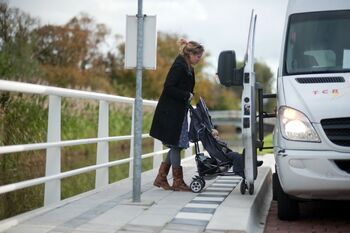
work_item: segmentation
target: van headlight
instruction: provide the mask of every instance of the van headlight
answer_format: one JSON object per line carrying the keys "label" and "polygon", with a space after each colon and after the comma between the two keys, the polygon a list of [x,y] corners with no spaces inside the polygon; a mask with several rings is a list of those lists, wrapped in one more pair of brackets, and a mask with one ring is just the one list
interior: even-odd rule
{"label": "van headlight", "polygon": [[288,107],[282,106],[278,112],[278,116],[281,128],[282,133],[285,138],[291,140],[301,141],[320,142],[320,139],[318,135],[308,119],[304,114],[294,109]]}

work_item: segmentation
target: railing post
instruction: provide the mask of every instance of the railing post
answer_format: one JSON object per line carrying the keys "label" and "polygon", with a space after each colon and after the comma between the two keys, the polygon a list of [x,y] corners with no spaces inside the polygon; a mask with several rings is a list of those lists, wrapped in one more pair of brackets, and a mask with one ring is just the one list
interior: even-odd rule
{"label": "railing post", "polygon": [[[108,102],[104,101],[100,101],[99,105],[99,109],[98,132],[98,138],[108,137],[109,135],[109,106]],[[104,141],[102,142],[98,142],[97,145],[96,164],[100,164],[107,163],[109,160],[109,143],[108,141]],[[96,170],[96,174],[95,187],[96,189],[108,185],[109,177],[109,169],[108,167],[106,168],[101,168]]]}
{"label": "railing post", "polygon": [[[49,98],[48,126],[47,142],[59,142],[61,139],[61,97],[57,96],[50,95]],[[61,170],[61,149],[59,146],[57,147],[46,148],[46,159],[45,176],[60,174]],[[45,206],[56,202],[60,201],[61,197],[61,179],[53,180],[45,183],[44,204]]]}
{"label": "railing post", "polygon": [[[163,160],[163,155],[161,154],[159,155],[157,155],[153,156],[153,169],[156,168],[158,168]],[[154,147],[153,151],[155,152],[163,150],[163,147],[162,142],[156,139],[154,139]]]}
{"label": "railing post", "polygon": [[[131,131],[130,135],[132,136],[130,142],[130,158],[133,159],[134,151],[134,117],[135,105],[133,102],[132,107],[132,116]],[[133,160],[131,160],[129,164],[129,177],[132,177],[133,175]]]}

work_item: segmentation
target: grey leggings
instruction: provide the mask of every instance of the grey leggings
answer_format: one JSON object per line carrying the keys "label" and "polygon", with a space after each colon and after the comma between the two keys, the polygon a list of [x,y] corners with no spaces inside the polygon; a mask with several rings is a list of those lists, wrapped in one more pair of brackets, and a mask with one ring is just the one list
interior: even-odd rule
{"label": "grey leggings", "polygon": [[181,152],[182,148],[170,148],[170,149],[167,155],[165,162],[169,165],[174,166],[172,167],[177,168],[181,166]]}

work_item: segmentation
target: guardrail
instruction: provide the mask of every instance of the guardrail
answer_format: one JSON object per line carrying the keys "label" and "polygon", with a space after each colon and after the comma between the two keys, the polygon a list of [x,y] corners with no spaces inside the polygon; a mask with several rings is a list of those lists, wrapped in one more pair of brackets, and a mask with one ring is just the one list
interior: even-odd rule
{"label": "guardrail", "polygon": [[[109,103],[113,102],[130,104],[132,107],[132,123],[134,120],[134,98],[110,95],[106,94],[39,85],[10,81],[0,80],[0,90],[5,91],[44,95],[49,97],[49,106],[47,134],[47,142],[40,143],[0,146],[0,156],[6,156],[3,154],[28,151],[46,149],[46,156],[45,177],[42,177],[0,186],[0,194],[1,194],[36,185],[45,183],[44,206],[61,201],[61,179],[72,176],[96,170],[95,190],[108,185],[108,168],[112,166],[123,164],[130,163],[129,178],[133,173],[133,168],[132,163],[133,159],[133,122],[130,131],[132,135],[116,136],[109,136],[109,122],[108,118],[109,112]],[[61,141],[61,97],[96,100],[99,101],[98,134],[97,138],[91,138]],[[96,165],[89,166],[61,173],[61,147],[86,144],[92,144],[97,142]],[[109,141],[131,140],[130,145],[130,158],[113,161],[109,161]],[[150,157],[153,157],[153,167],[158,167],[162,160],[162,155],[168,152],[169,148],[164,150],[161,142],[154,138],[154,152],[142,155],[142,159]],[[155,107],[158,101],[147,100],[143,100],[143,105]],[[185,156],[188,157],[193,153],[193,143],[185,152]],[[143,138],[151,137],[147,134],[142,134]]]}
{"label": "guardrail", "polygon": [[[223,111],[210,111],[211,118],[214,125],[226,125],[235,126],[236,128],[236,132],[242,132],[242,128],[241,111],[239,110],[227,110]],[[270,128],[273,128],[275,124],[276,120],[275,118],[265,118],[264,121],[264,125],[265,125]],[[257,123],[259,120],[257,116],[257,118]]]}

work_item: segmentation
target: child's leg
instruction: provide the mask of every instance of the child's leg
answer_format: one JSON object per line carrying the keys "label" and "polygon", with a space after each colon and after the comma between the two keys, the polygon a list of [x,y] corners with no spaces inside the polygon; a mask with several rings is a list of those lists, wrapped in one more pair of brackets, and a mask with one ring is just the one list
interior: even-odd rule
{"label": "child's leg", "polygon": [[233,167],[233,172],[237,174],[238,175],[243,176],[244,174],[244,156],[236,152],[230,152],[225,155],[232,161]]}

